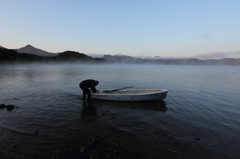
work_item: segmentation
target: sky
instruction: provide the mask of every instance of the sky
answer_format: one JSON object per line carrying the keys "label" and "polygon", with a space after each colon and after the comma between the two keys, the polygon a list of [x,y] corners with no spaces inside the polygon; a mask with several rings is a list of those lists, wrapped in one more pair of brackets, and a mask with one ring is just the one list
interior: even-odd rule
{"label": "sky", "polygon": [[217,53],[235,53],[240,52],[240,0],[0,0],[0,46],[11,49],[15,49],[23,47],[29,44],[37,48],[53,53],[62,52],[68,50],[75,51],[87,54],[109,54],[111,55],[120,54],[132,56],[150,56],[173,57],[189,57],[196,56],[200,54]]}

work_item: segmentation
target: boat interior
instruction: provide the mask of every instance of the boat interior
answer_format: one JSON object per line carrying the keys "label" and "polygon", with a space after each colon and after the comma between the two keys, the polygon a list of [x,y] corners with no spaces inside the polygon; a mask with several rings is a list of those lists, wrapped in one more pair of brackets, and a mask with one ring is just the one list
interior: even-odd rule
{"label": "boat interior", "polygon": [[161,92],[164,90],[121,90],[117,91],[104,91],[100,93],[109,94],[143,94],[154,93]]}

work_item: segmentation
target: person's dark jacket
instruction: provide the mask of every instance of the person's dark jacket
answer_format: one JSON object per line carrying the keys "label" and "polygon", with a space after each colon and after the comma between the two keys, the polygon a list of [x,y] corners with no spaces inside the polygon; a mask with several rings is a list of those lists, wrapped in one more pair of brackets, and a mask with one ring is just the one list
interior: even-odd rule
{"label": "person's dark jacket", "polygon": [[96,92],[96,87],[95,89],[96,83],[96,81],[91,79],[87,79],[89,80],[85,80],[81,82],[79,86],[81,87],[79,88],[87,89],[91,88],[91,89],[95,94]]}

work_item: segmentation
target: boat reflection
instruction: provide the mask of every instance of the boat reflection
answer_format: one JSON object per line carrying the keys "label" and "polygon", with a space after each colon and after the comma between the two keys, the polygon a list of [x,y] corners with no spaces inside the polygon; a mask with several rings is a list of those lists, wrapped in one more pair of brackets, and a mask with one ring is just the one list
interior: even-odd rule
{"label": "boat reflection", "polygon": [[167,111],[166,102],[164,101],[154,101],[130,102],[126,102],[120,101],[122,102],[116,101],[111,101],[97,100],[93,100],[92,103],[94,103],[94,106],[99,107],[107,106],[108,107],[113,107],[124,108],[137,109],[148,110],[161,111],[165,112]]}

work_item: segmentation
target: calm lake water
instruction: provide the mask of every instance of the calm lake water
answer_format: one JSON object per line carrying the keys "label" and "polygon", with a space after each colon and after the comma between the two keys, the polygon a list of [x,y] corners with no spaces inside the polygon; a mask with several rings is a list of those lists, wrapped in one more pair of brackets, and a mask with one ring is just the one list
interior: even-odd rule
{"label": "calm lake water", "polygon": [[[13,105],[17,107],[11,111],[0,109],[0,158],[129,158],[233,158],[240,158],[240,66],[186,66],[154,65],[95,65],[55,64],[34,64],[14,65],[8,64],[0,66],[0,104]],[[163,101],[151,102],[123,102],[93,101],[89,104],[84,104],[81,99],[82,93],[78,86],[81,81],[86,79],[95,79],[100,82],[96,89],[114,89],[131,86],[135,88],[156,88],[169,90],[167,98]]]}

